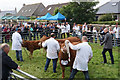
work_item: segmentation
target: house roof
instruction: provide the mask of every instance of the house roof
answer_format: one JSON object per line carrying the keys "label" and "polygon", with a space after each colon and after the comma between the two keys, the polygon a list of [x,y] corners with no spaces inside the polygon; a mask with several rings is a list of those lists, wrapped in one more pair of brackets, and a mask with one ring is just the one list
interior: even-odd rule
{"label": "house roof", "polygon": [[98,8],[99,9],[97,13],[95,14],[101,14],[114,13],[120,13],[120,0],[112,0],[108,2]]}
{"label": "house roof", "polygon": [[49,5],[44,9],[40,15],[43,16],[48,13],[53,14],[54,14],[54,10],[57,8],[62,8],[62,6],[65,6],[69,4],[67,3],[60,3],[62,4],[57,4]]}
{"label": "house roof", "polygon": [[37,14],[40,14],[45,7],[42,3],[35,3],[37,4],[32,4],[23,6],[20,10],[16,15],[17,16],[37,16]]}
{"label": "house roof", "polygon": [[12,15],[17,13],[16,10],[11,10],[7,11],[1,11],[0,14],[0,18],[4,16],[8,13],[12,14]]}

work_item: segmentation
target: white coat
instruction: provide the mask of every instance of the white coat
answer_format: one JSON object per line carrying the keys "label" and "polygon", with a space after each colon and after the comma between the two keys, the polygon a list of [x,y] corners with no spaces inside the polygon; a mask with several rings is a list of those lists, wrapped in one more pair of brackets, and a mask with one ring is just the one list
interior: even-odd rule
{"label": "white coat", "polygon": [[21,36],[18,32],[14,32],[12,35],[12,50],[22,50],[21,47],[22,49],[22,44],[21,46],[22,40]]}
{"label": "white coat", "polygon": [[46,57],[50,59],[54,59],[58,58],[57,51],[61,50],[60,49],[60,47],[58,41],[57,41],[53,38],[51,38],[42,43],[43,48],[44,47],[47,47],[47,53]]}
{"label": "white coat", "polygon": [[61,25],[60,29],[61,27],[61,33],[65,33],[66,31],[66,29],[64,25]]}
{"label": "white coat", "polygon": [[113,32],[117,32],[115,34],[116,38],[120,38],[120,28],[118,26],[116,30],[116,26],[113,30]]}
{"label": "white coat", "polygon": [[70,31],[70,25],[68,25],[70,24],[66,25],[66,33],[69,33]]}
{"label": "white coat", "polygon": [[86,42],[80,43],[76,45],[72,45],[69,41],[69,45],[71,49],[76,50],[77,50],[76,55],[76,57],[73,65],[73,69],[76,69],[82,71],[88,71],[88,63],[89,59],[91,59],[93,55],[92,50],[89,44],[87,43],[89,42]]}

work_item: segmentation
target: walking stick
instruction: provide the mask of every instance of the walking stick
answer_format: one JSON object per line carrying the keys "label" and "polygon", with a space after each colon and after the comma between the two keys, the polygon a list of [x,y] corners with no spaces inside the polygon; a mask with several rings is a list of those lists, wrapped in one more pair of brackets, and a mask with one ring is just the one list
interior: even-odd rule
{"label": "walking stick", "polygon": [[29,57],[29,56],[25,48],[23,48],[28,57]]}

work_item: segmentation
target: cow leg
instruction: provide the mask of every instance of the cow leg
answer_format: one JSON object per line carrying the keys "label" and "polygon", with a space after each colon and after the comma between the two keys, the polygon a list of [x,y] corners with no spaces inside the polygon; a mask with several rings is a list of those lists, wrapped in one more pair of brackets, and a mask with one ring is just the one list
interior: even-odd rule
{"label": "cow leg", "polygon": [[41,48],[40,50],[40,55],[41,53]]}
{"label": "cow leg", "polygon": [[33,53],[34,52],[30,52],[30,61],[33,57],[32,55]]}
{"label": "cow leg", "polygon": [[72,68],[73,69],[71,65],[70,67],[70,72],[72,72]]}
{"label": "cow leg", "polygon": [[62,67],[62,78],[66,77],[65,76],[65,67],[64,66],[60,66]]}
{"label": "cow leg", "polygon": [[43,53],[47,52],[46,51],[43,47]]}

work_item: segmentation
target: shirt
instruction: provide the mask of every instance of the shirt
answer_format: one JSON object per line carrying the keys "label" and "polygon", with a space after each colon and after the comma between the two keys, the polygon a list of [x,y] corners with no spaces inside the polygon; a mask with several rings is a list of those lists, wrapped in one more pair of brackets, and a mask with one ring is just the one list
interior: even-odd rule
{"label": "shirt", "polygon": [[43,48],[44,47],[47,47],[47,53],[46,57],[50,59],[54,59],[58,58],[57,52],[61,49],[60,48],[58,41],[57,41],[53,38],[51,36],[51,38],[42,43]]}
{"label": "shirt", "polygon": [[120,38],[120,34],[119,36],[120,33],[120,30],[118,26],[116,29],[116,26],[113,30],[113,32],[117,32],[115,34],[116,38]]}
{"label": "shirt", "polygon": [[66,31],[66,29],[64,25],[61,25],[61,33],[65,33]]}
{"label": "shirt", "polygon": [[73,44],[69,43],[70,48],[74,50],[77,50],[75,59],[73,65],[73,69],[76,69],[82,71],[88,71],[88,63],[89,59],[91,59],[93,55],[92,50],[89,44],[87,43],[89,42],[82,42],[84,43],[80,43],[76,45],[71,45]]}
{"label": "shirt", "polygon": [[66,32],[69,33],[70,31],[70,25],[68,25],[70,24],[66,25]]}

